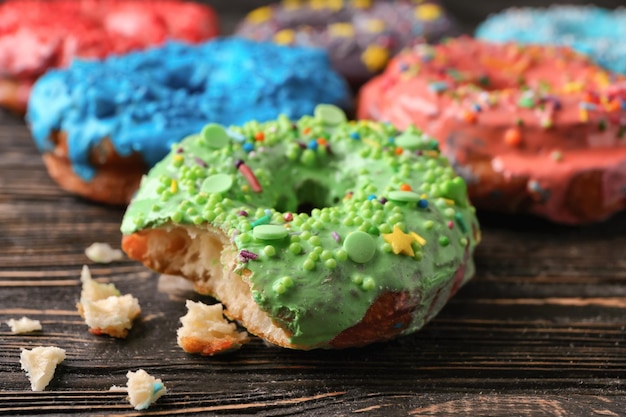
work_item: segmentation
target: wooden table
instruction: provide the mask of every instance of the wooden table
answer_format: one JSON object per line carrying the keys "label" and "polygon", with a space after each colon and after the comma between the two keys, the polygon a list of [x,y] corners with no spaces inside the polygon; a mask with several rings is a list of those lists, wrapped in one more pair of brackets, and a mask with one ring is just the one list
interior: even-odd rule
{"label": "wooden table", "polygon": [[[388,343],[355,350],[298,352],[269,347],[257,338],[236,353],[213,358],[187,355],[177,346],[175,336],[186,298],[209,300],[189,292],[167,293],[159,276],[130,260],[107,265],[94,265],[84,256],[84,249],[96,240],[120,247],[119,223],[124,210],[105,207],[77,199],[60,190],[48,177],[23,121],[13,116],[0,113],[0,389],[0,415],[73,414],[137,415],[120,392],[109,392],[111,385],[125,385],[127,371],[142,368],[163,380],[170,392],[142,415],[201,414],[236,414],[328,416],[333,415],[415,415],[618,416],[626,413],[626,215],[620,215],[603,224],[580,228],[551,225],[541,220],[481,214],[484,239],[477,252],[478,275],[457,294],[438,317],[417,334]],[[79,273],[83,264],[89,264],[94,276],[138,297],[144,312],[126,340],[92,336],[74,308],[80,293]],[[31,392],[26,375],[19,366],[20,348],[54,344],[67,350],[67,356],[45,392]],[[25,315],[42,321],[44,331],[29,335],[12,335],[3,321]]]}
{"label": "wooden table", "polygon": [[[298,352],[269,347],[257,338],[235,354],[209,358],[185,354],[175,343],[179,317],[185,314],[184,299],[211,301],[188,291],[167,291],[167,280],[129,260],[108,265],[93,264],[84,256],[84,249],[96,240],[120,247],[119,225],[124,210],[100,206],[68,195],[50,181],[24,123],[17,117],[0,112],[0,415],[184,415],[341,416],[353,415],[480,416],[626,416],[626,212],[603,224],[580,228],[553,225],[534,218],[515,218],[480,212],[484,238],[476,253],[477,275],[451,301],[438,317],[417,334],[388,343],[353,350]],[[90,335],[75,306],[80,294],[79,274],[82,264],[88,264],[94,276],[138,297],[143,313],[125,341]],[[26,375],[19,367],[20,349],[50,344],[67,349],[67,355],[45,392],[31,392]],[[170,392],[144,413],[134,411],[122,393],[108,391],[112,385],[125,385],[127,371],[141,368],[162,379]],[[44,331],[28,335],[12,335],[4,321],[25,315],[42,321]],[[238,11],[223,24],[230,29],[242,13]],[[215,2],[229,12],[227,1]]]}

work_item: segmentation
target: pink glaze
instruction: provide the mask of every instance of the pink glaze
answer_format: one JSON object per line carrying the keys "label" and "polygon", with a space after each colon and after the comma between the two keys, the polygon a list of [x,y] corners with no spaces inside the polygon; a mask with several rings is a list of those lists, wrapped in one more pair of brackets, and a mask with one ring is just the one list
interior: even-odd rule
{"label": "pink glaze", "polygon": [[32,83],[48,69],[68,66],[72,59],[79,57],[88,59],[105,57],[111,54],[121,54],[159,44],[169,39],[195,43],[217,36],[218,30],[217,18],[209,6],[173,0],[140,1],[136,0],[9,0],[0,5],[0,78],[17,81],[29,90]]}
{"label": "pink glaze", "polygon": [[[492,167],[507,179],[526,178],[533,201],[525,210],[558,222],[577,223],[601,220],[626,207],[626,78],[608,72],[594,65],[586,58],[566,48],[493,44],[466,38],[459,38],[434,47],[423,45],[401,53],[392,60],[384,73],[361,88],[358,106],[358,117],[390,122],[402,129],[413,123],[439,140],[444,153],[450,158],[470,184],[470,195],[474,204],[482,208],[492,208],[491,201],[500,190],[481,188],[481,175],[465,165],[476,160],[491,160]],[[573,180],[583,172],[602,171],[600,208],[596,214],[582,216],[563,202]],[[505,139],[510,129],[517,129],[519,136],[517,142]],[[518,89],[521,83],[526,90]]]}

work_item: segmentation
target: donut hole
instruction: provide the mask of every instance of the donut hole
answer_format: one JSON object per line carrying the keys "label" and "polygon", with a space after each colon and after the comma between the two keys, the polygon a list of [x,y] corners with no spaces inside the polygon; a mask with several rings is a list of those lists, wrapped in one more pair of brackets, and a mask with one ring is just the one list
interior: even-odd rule
{"label": "donut hole", "polygon": [[306,213],[310,215],[313,209],[320,209],[337,204],[339,201],[339,197],[333,197],[328,187],[315,179],[306,179],[294,187],[292,195],[286,195],[280,196],[276,207],[277,211],[284,212],[289,212]]}

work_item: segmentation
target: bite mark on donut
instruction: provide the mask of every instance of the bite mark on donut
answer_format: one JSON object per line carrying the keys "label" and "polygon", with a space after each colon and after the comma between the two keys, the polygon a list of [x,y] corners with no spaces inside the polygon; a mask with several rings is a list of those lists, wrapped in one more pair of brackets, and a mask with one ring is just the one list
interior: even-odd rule
{"label": "bite mark on donut", "polygon": [[183,226],[166,226],[156,229],[147,229],[123,237],[122,247],[129,257],[140,261],[150,268],[166,274],[181,275],[192,281],[197,292],[201,294],[213,296],[225,305],[224,314],[230,319],[244,323],[248,331],[265,339],[272,344],[285,347],[298,348],[289,341],[290,333],[274,323],[266,313],[260,309],[253,299],[247,270],[235,272],[237,254],[228,238],[219,230],[210,226],[195,228]]}

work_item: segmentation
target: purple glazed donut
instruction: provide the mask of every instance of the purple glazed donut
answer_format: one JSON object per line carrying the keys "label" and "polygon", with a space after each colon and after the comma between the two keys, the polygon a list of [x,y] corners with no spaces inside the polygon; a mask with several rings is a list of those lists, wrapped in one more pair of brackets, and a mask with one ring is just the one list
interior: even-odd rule
{"label": "purple glazed donut", "polygon": [[397,0],[385,1],[357,0],[283,0],[282,2],[258,8],[250,12],[236,29],[236,35],[260,41],[273,41],[280,44],[319,47],[328,50],[334,69],[344,76],[353,87],[357,87],[383,70],[389,59],[404,47],[423,42],[436,42],[442,38],[456,33],[456,28],[452,20],[441,6],[431,0]]}

